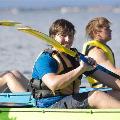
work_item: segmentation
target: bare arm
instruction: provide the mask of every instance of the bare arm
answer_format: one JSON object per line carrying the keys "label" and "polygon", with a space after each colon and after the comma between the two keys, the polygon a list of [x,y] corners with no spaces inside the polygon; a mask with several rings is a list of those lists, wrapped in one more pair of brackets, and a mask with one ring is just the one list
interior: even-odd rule
{"label": "bare arm", "polygon": [[92,68],[86,64],[82,62],[81,61],[81,65],[75,69],[74,69],[71,71],[64,74],[58,75],[53,73],[45,74],[42,78],[42,80],[49,88],[50,89],[54,92],[55,90],[64,88],[65,87],[72,83],[77,77],[78,79],[78,75],[79,76],[87,70]]}
{"label": "bare arm", "polygon": [[100,49],[96,47],[94,48],[89,52],[88,56],[91,57],[96,60],[97,64],[99,64],[110,70],[115,73],[120,75],[120,68],[116,68],[110,61],[107,57],[105,53],[104,54],[103,50]]}
{"label": "bare arm", "polygon": [[[88,55],[89,56],[96,60],[97,63],[105,67],[113,72],[115,72],[115,73],[120,75],[120,69],[116,68],[110,61],[106,56],[102,50],[98,48],[95,48],[91,50]],[[119,89],[120,91],[120,80],[117,79],[99,70],[97,70],[92,76],[99,81],[105,84],[110,87],[114,88],[115,89]]]}

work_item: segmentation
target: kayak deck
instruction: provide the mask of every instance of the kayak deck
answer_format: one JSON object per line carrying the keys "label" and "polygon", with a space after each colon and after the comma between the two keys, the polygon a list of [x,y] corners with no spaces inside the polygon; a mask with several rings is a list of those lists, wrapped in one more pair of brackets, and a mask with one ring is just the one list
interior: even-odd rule
{"label": "kayak deck", "polygon": [[[0,93],[0,107],[22,107],[26,108],[25,107],[27,108],[32,107],[36,107],[36,100],[37,99],[33,98],[33,96],[31,92],[17,92],[13,93]],[[95,90],[100,90],[102,91],[111,90],[111,88],[98,88],[100,89],[94,88],[80,88],[80,92],[79,90],[80,93],[87,92]]]}

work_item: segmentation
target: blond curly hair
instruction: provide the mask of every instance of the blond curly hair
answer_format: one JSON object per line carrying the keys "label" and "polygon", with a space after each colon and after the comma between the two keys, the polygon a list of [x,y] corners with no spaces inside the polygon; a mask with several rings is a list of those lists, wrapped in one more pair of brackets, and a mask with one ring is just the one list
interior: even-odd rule
{"label": "blond curly hair", "polygon": [[101,28],[102,28],[111,24],[111,23],[107,18],[103,17],[97,17],[89,21],[89,23],[87,25],[85,31],[86,29],[86,36],[90,38],[90,39],[94,39],[94,31],[99,31],[100,29]]}

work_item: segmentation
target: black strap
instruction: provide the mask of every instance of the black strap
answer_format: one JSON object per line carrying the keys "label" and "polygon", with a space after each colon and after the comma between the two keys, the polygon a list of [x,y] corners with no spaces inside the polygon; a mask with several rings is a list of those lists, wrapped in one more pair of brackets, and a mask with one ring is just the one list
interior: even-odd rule
{"label": "black strap", "polygon": [[88,71],[84,72],[84,74],[86,77],[91,75],[96,71],[98,70],[97,66],[96,68],[90,71]]}
{"label": "black strap", "polygon": [[65,62],[59,53],[57,54],[61,61],[63,65],[65,71],[67,68],[67,66]]}
{"label": "black strap", "polygon": [[105,88],[105,85],[100,83],[101,82],[97,82],[93,84],[92,83],[92,87],[94,87],[101,84],[103,88],[104,86]]}
{"label": "black strap", "polygon": [[[66,72],[71,70],[71,68],[69,69],[66,64],[64,60],[63,59],[59,53],[58,56],[62,62],[64,69],[64,70],[68,70]],[[74,93],[75,85],[75,81],[73,81],[73,95]],[[70,62],[71,62],[71,61],[70,60]],[[62,72],[63,72],[63,71],[62,70]]]}

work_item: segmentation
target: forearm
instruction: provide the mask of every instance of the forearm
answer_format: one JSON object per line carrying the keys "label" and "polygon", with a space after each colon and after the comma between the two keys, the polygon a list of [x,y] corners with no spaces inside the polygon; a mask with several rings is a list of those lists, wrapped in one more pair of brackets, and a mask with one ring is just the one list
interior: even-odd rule
{"label": "forearm", "polygon": [[91,76],[100,82],[114,89],[120,90],[120,80],[116,78],[115,78],[110,75],[106,73],[101,71],[102,70],[98,70],[92,74],[93,75]]}
{"label": "forearm", "polygon": [[61,89],[69,85],[70,84],[81,75],[85,72],[85,69],[81,67],[79,67],[67,73],[60,75],[56,76],[56,81],[55,79],[56,83],[56,87],[57,89]]}
{"label": "forearm", "polygon": [[59,75],[51,74],[45,75],[43,78],[43,80],[48,87],[53,91],[64,88],[70,84],[83,73],[85,72],[85,68],[80,66],[79,67],[71,71],[64,74]]}
{"label": "forearm", "polygon": [[100,64],[101,65],[113,72],[119,75],[120,75],[120,68],[118,68],[114,65],[110,63],[112,62],[109,61],[107,61]]}
{"label": "forearm", "polygon": [[116,68],[115,66],[115,68],[111,70],[113,72],[119,75],[120,77],[120,68]]}

